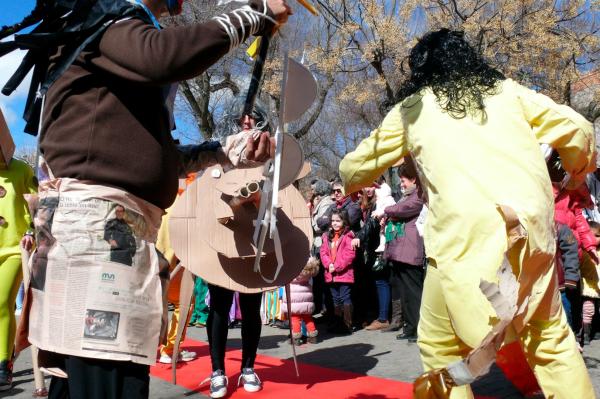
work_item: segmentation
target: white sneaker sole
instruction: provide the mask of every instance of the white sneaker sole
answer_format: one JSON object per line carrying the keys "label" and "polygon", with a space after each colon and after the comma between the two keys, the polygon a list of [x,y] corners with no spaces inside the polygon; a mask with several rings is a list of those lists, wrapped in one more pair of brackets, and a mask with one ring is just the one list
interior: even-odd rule
{"label": "white sneaker sole", "polygon": [[227,390],[228,389],[224,388],[220,390],[215,392],[211,392],[210,395],[211,398],[222,398],[226,396],[227,394]]}
{"label": "white sneaker sole", "polygon": [[[170,364],[172,363],[172,359],[166,360],[168,359],[159,358],[158,362],[164,364]],[[182,362],[187,362],[195,360],[197,358],[180,358],[177,363]]]}
{"label": "white sneaker sole", "polygon": [[260,391],[262,387],[259,385],[260,386],[250,385],[244,384],[244,390],[252,393]]}

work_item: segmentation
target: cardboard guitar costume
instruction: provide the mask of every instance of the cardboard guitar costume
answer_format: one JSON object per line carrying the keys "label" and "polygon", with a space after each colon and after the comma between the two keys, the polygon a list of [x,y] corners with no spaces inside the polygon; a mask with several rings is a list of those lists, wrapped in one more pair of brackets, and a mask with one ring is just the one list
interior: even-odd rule
{"label": "cardboard guitar costume", "polygon": [[[183,195],[179,197],[172,209],[169,224],[172,248],[187,269],[212,284],[243,293],[254,293],[285,285],[300,273],[307,261],[312,240],[312,231],[309,212],[304,199],[296,188],[290,185],[280,191],[280,200],[277,217],[285,264],[274,283],[267,283],[253,269],[256,251],[252,235],[255,220],[258,214],[258,207],[251,201],[232,208],[229,203],[236,196],[222,192],[234,187],[244,188],[249,183],[256,182],[263,183],[262,167],[250,169],[235,169],[225,173],[220,166],[215,166],[204,173],[202,177],[191,184]],[[261,259],[261,272],[266,277],[273,277],[277,266],[273,240],[267,240]],[[225,224],[219,220],[229,218]]]}

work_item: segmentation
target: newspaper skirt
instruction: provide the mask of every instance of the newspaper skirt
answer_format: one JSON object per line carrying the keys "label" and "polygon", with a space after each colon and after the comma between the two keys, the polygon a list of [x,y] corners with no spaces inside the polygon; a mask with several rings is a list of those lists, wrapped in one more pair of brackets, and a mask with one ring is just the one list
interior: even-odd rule
{"label": "newspaper skirt", "polygon": [[37,248],[30,261],[31,279],[28,293],[31,301],[29,321],[29,342],[45,351],[61,354],[108,360],[127,361],[149,365],[154,364],[160,332],[163,309],[159,271],[159,261],[154,244],[163,211],[156,207],[119,189],[89,184],[73,179],[56,179],[41,186],[34,222],[36,228]]}

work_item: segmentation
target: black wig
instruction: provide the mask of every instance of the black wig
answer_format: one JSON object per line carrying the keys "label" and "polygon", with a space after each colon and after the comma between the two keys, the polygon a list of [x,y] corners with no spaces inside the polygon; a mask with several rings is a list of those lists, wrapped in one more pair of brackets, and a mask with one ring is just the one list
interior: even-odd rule
{"label": "black wig", "polygon": [[486,96],[492,95],[497,92],[497,83],[505,78],[503,74],[486,63],[482,56],[465,40],[463,32],[442,29],[428,33],[420,39],[411,51],[408,60],[411,73],[409,78],[400,90],[398,97],[399,102],[427,87],[431,88],[442,108],[452,116],[458,119],[463,118],[474,111],[484,111],[484,100]]}
{"label": "black wig", "polygon": [[5,26],[0,27],[0,40],[5,38],[18,32],[41,21],[46,14],[48,9],[53,5],[54,1],[52,0],[37,0],[35,7],[29,15],[25,17],[22,21],[17,23],[13,25]]}

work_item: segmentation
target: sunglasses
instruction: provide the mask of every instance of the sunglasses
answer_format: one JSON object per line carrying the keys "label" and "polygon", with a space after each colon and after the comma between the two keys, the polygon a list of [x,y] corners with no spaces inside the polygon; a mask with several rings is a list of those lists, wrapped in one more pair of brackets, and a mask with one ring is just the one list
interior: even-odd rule
{"label": "sunglasses", "polygon": [[341,195],[342,191],[341,189],[334,189],[333,192],[336,193],[340,193]]}

